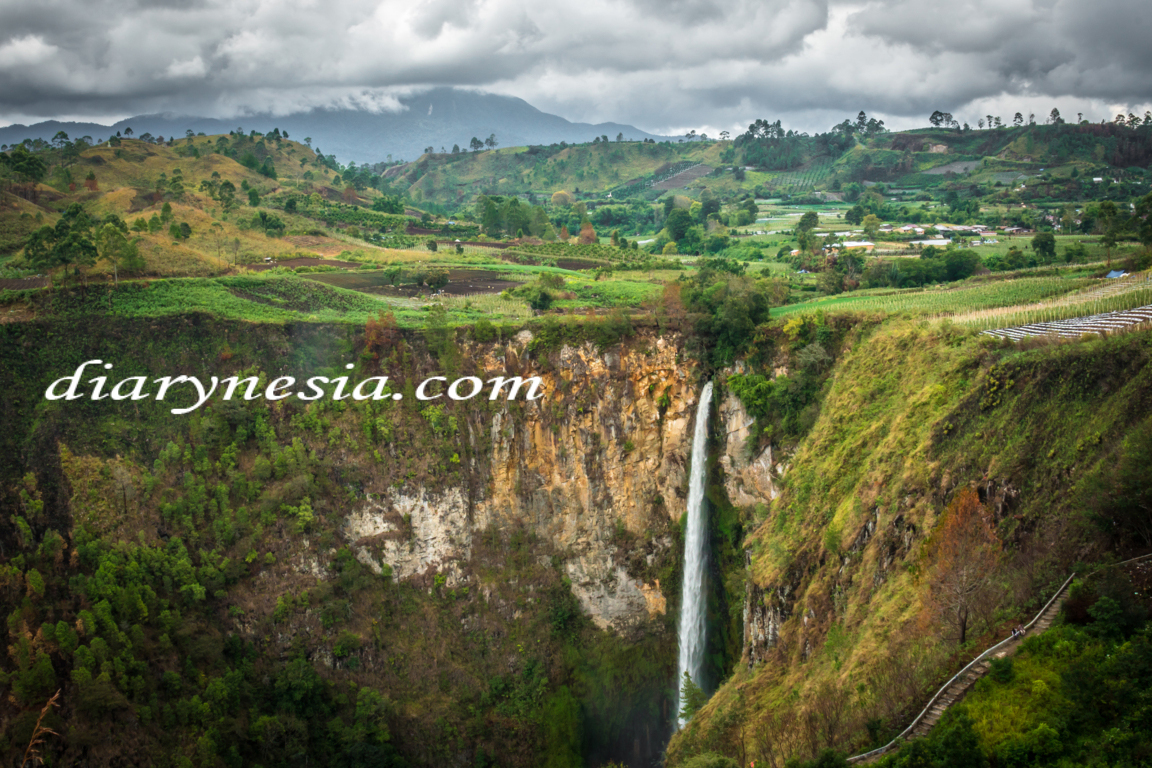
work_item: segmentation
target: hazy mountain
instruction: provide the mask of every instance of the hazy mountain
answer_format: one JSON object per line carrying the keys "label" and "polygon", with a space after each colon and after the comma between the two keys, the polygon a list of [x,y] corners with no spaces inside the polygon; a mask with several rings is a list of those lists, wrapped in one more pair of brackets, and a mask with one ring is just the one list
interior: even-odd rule
{"label": "hazy mountain", "polygon": [[466,150],[472,137],[483,139],[494,133],[500,146],[589,141],[596,136],[606,135],[613,139],[621,132],[627,139],[665,138],[618,123],[573,123],[561,117],[542,112],[519,98],[447,88],[441,88],[400,99],[404,109],[397,113],[344,110],[315,110],[282,116],[254,115],[226,120],[165,114],[136,116],[108,126],[92,123],[48,121],[28,126],[16,125],[0,128],[0,144],[15,144],[27,138],[51,139],[61,129],[72,138],[86,135],[99,140],[130,126],[136,136],[146,132],[159,136],[182,136],[189,129],[211,135],[236,129],[266,131],[278,127],[295,139],[312,138],[312,145],[327,154],[335,154],[341,162],[374,162],[392,158],[415,159],[429,146],[451,150],[454,143]]}

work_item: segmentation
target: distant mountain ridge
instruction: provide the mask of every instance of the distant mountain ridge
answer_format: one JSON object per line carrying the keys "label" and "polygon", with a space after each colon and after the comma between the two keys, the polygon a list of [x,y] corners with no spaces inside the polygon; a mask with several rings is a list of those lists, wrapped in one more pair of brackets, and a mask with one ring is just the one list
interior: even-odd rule
{"label": "distant mountain ridge", "polygon": [[167,114],[135,116],[107,126],[95,123],[47,121],[28,126],[14,125],[0,128],[0,144],[16,144],[27,138],[49,140],[60,130],[72,137],[89,136],[99,141],[130,126],[137,137],[145,132],[160,136],[184,136],[186,129],[211,135],[238,129],[266,132],[278,127],[297,141],[310,136],[313,146],[343,162],[381,162],[388,158],[414,160],[429,146],[450,151],[454,143],[466,151],[473,136],[483,140],[494,133],[500,146],[585,142],[603,134],[613,139],[622,132],[625,139],[667,139],[621,123],[579,124],[539,110],[520,98],[449,88],[440,88],[400,98],[403,111],[374,113],[368,111],[319,109],[282,116],[260,114],[230,119],[205,118]]}

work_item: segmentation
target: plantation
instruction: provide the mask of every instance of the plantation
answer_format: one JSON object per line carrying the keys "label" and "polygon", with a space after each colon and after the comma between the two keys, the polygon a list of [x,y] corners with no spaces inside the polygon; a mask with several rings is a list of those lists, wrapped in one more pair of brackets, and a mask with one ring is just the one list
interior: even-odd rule
{"label": "plantation", "polygon": [[1023,277],[1012,280],[978,281],[965,285],[923,289],[888,290],[880,289],[861,291],[794,304],[773,311],[774,316],[788,316],[809,312],[882,312],[888,314],[904,314],[937,316],[1037,302],[1077,291],[1092,284],[1089,278],[1079,277],[1054,276],[1050,277]]}

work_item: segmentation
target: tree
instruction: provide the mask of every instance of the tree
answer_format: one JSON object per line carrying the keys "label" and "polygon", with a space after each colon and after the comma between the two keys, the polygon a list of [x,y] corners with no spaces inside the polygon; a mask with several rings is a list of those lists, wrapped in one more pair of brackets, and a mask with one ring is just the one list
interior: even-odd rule
{"label": "tree", "polygon": [[54,227],[44,226],[32,233],[25,247],[26,257],[30,263],[37,267],[48,269],[56,267],[73,268],[75,274],[79,274],[80,267],[94,265],[99,257],[98,251],[90,236],[91,221],[78,203],[72,203]]}
{"label": "tree", "polygon": [[1057,108],[1054,107],[1051,111],[1048,120],[1049,123],[1055,125],[1062,123],[1063,121]]}
{"label": "tree", "polygon": [[688,211],[682,208],[674,208],[668,215],[665,220],[665,228],[670,239],[677,242],[683,238],[689,228],[693,224],[691,216]]}
{"label": "tree", "polygon": [[[425,283],[432,291],[437,291],[448,285],[450,277],[448,269],[441,267],[433,267],[427,273],[425,279]],[[431,244],[436,241],[430,241]]]}
{"label": "tree", "polygon": [[598,240],[597,235],[590,221],[586,221],[581,224],[580,231],[578,237],[578,242],[581,244],[595,244]]}
{"label": "tree", "polygon": [[1020,112],[1016,112],[1013,118],[1013,124],[1016,128],[1022,126],[1024,120],[1023,116]]}
{"label": "tree", "polygon": [[225,238],[223,225],[219,222],[214,221],[211,225],[209,231],[210,238],[217,249],[218,257],[223,259],[223,247]]}
{"label": "tree", "polygon": [[930,116],[929,119],[930,124],[936,127],[940,127],[944,123],[945,119],[944,113],[936,109]]}
{"label": "tree", "polygon": [[812,211],[808,211],[801,216],[797,225],[797,231],[809,231],[815,228],[819,224],[818,214]]}
{"label": "tree", "polygon": [[480,195],[477,200],[478,218],[480,219],[481,231],[490,236],[495,237],[499,236],[502,229],[500,211],[495,201],[484,195]]}
{"label": "tree", "polygon": [[563,190],[558,190],[552,195],[551,200],[552,205],[560,207],[568,207],[572,205],[573,199],[571,194]]}
{"label": "tree", "polygon": [[862,223],[866,236],[871,240],[875,239],[877,235],[880,223],[880,219],[875,214],[869,214],[863,218]]}
{"label": "tree", "polygon": [[1054,235],[1049,232],[1041,232],[1034,236],[1031,243],[1033,249],[1041,263],[1052,263],[1056,257],[1056,243]]}
{"label": "tree", "polygon": [[139,254],[136,240],[129,240],[121,230],[111,223],[106,223],[100,230],[95,241],[100,260],[108,261],[112,266],[114,271],[114,282],[118,284],[118,270],[122,266],[129,271],[136,271],[143,267],[143,261]]}
{"label": "tree", "polygon": [[964,644],[974,619],[996,605],[997,599],[996,579],[1000,565],[1002,549],[991,523],[990,517],[973,488],[963,488],[954,497],[928,541],[927,559],[932,565],[927,577],[927,606],[931,617],[939,623],[953,630],[960,645]]}
{"label": "tree", "polygon": [[229,180],[226,179],[218,185],[216,198],[225,212],[227,212],[236,205],[235,197],[236,191],[235,185]]}
{"label": "tree", "polygon": [[680,720],[687,721],[708,702],[708,696],[691,678],[686,671],[683,676],[680,692],[681,707],[679,713]]}
{"label": "tree", "polygon": [[624,140],[623,133],[621,132],[617,134],[616,140],[617,142],[621,142]]}
{"label": "tree", "polygon": [[1134,216],[1137,227],[1137,238],[1143,244],[1146,249],[1152,249],[1152,192],[1140,199],[1136,206]]}
{"label": "tree", "polygon": [[461,152],[460,148],[458,144],[454,144],[452,148],[451,152],[453,155],[458,154]]}
{"label": "tree", "polygon": [[18,193],[32,202],[36,202],[38,195],[36,185],[44,176],[48,169],[42,158],[31,152],[24,145],[17,145],[8,155],[0,155],[0,165],[6,165],[11,170],[14,180],[26,187]]}
{"label": "tree", "polygon": [[494,133],[484,140],[484,145],[490,149],[494,149],[498,147],[498,142]]}

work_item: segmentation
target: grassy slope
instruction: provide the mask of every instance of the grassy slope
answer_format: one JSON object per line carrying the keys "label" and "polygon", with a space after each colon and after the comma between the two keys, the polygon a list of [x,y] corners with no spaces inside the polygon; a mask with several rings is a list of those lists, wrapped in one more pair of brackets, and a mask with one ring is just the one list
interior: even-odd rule
{"label": "grassy slope", "polygon": [[[92,192],[77,182],[75,192],[59,182],[50,201],[44,198],[39,206],[7,194],[0,209],[0,232],[28,229],[23,214],[39,214],[50,225],[71,202],[78,202],[94,215],[116,214],[129,223],[160,213],[164,200],[150,197],[163,177],[170,180],[179,169],[183,177],[184,195],[170,202],[175,222],[188,222],[193,234],[187,241],[174,241],[167,233],[167,224],[157,234],[131,233],[142,238],[139,247],[149,274],[163,276],[203,276],[229,272],[234,240],[239,240],[238,251],[242,261],[259,262],[265,257],[314,256],[281,239],[266,237],[263,232],[238,226],[255,213],[240,186],[246,182],[262,195],[288,190],[336,194],[326,183],[334,179],[333,172],[315,163],[316,155],[308,148],[293,141],[267,142],[266,149],[278,171],[279,180],[267,178],[224,155],[207,153],[217,137],[197,137],[190,146],[184,140],[171,147],[126,139],[119,148],[103,145],[86,150],[70,171],[73,179],[83,180],[90,170],[96,177],[98,189]],[[238,208],[224,215],[217,202],[198,190],[202,181],[210,180],[213,172],[236,185]],[[290,233],[307,231],[317,226],[314,220],[277,211]],[[362,241],[349,239],[349,248],[369,252],[382,251]],[[112,271],[102,262],[92,270],[98,274]],[[199,159],[187,153],[191,145],[201,152]],[[316,177],[310,182],[300,178],[306,170]],[[220,224],[219,234],[214,234],[212,224]],[[49,179],[60,179],[51,168]]]}
{"label": "grassy slope", "polygon": [[405,175],[427,199],[455,202],[469,202],[476,193],[511,194],[531,192],[549,196],[557,190],[597,192],[603,193],[632,180],[649,176],[663,165],[688,160],[717,166],[722,148],[720,143],[660,145],[610,142],[572,146],[548,157],[528,152],[523,147],[473,153],[463,157],[447,155],[426,156],[410,166]]}
{"label": "grassy slope", "polygon": [[[957,330],[897,322],[861,336],[839,364],[814,427],[790,459],[783,493],[749,543],[752,554],[750,578],[770,600],[777,588],[790,587],[780,642],[770,661],[751,670],[742,664],[691,725],[668,748],[673,765],[700,749],[720,749],[735,755],[740,724],[754,732],[768,713],[813,711],[830,693],[852,700],[852,718],[837,746],[846,750],[865,746],[864,719],[880,717],[890,733],[900,729],[915,707],[919,693],[894,712],[885,710],[874,681],[890,673],[890,664],[919,665],[921,692],[959,662],[950,659],[955,646],[935,627],[922,621],[921,546],[955,487],[978,485],[997,514],[998,531],[1014,558],[1003,588],[1011,597],[999,618],[1007,621],[1061,580],[1073,558],[1086,556],[1100,541],[1099,533],[1079,515],[1078,492],[1088,477],[1112,460],[1124,435],[1148,427],[1143,417],[1152,398],[1152,335],[1145,332],[1099,341],[1024,348],[990,342]],[[912,643],[914,655],[899,658],[898,649]],[[875,523],[874,534],[864,535],[868,523]]]}

